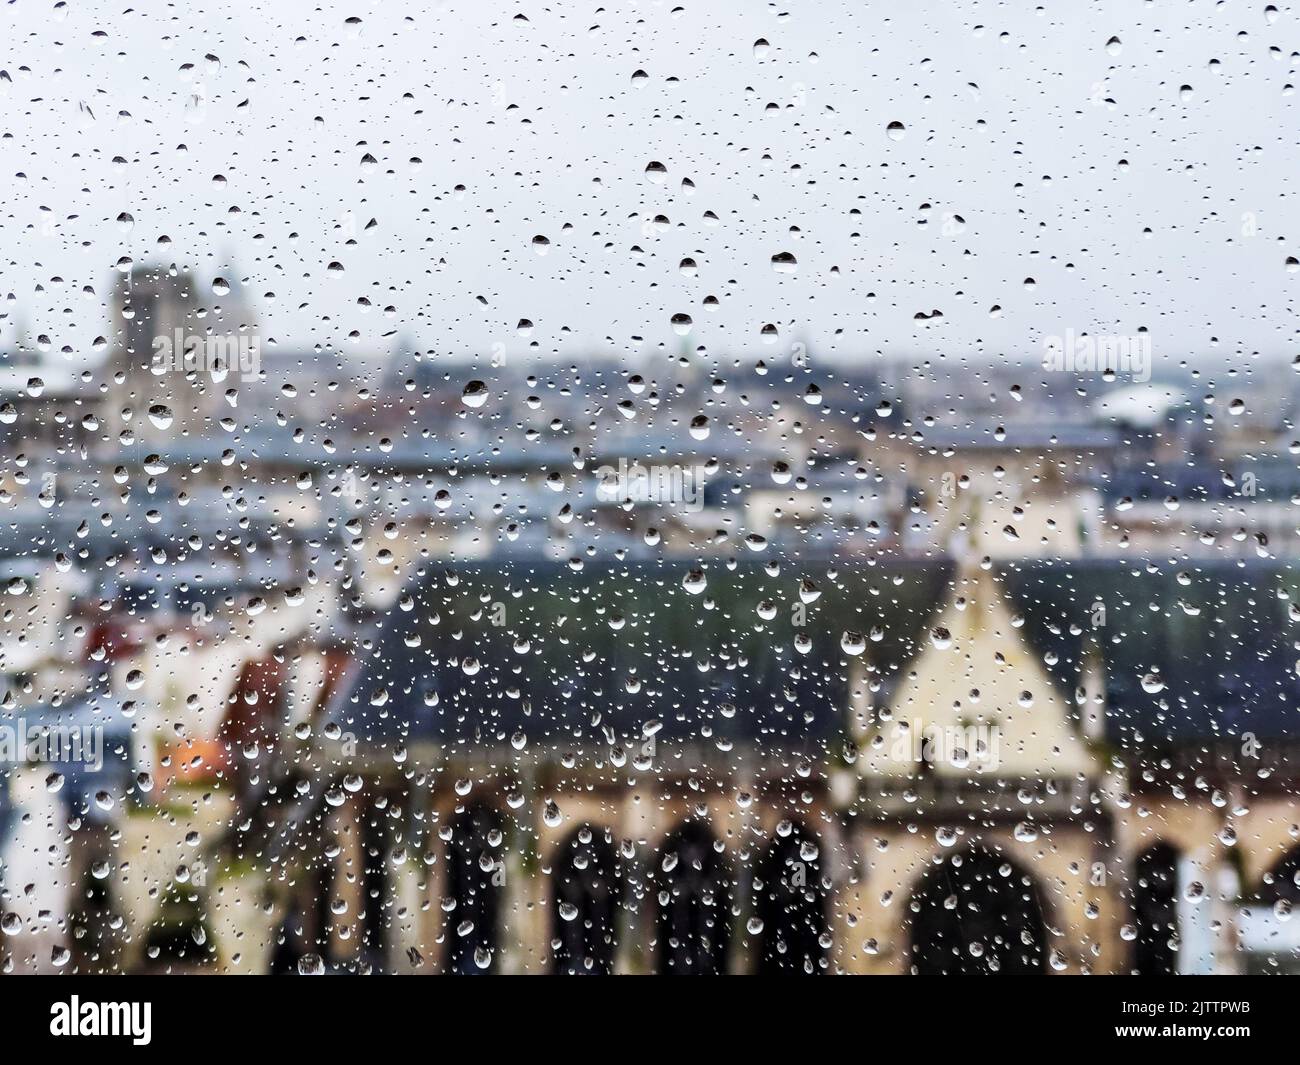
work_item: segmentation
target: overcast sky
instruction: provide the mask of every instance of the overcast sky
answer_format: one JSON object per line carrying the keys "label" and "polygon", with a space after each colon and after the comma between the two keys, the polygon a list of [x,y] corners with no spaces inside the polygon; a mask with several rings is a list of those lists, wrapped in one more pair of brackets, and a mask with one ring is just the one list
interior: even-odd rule
{"label": "overcast sky", "polygon": [[[1294,186],[1300,171],[1296,11],[1257,3],[884,3],[733,0],[477,3],[66,3],[11,1],[0,6],[1,293],[7,297],[0,338],[11,341],[16,319],[83,354],[108,325],[104,299],[118,260],[173,262],[207,280],[218,273],[243,286],[267,337],[286,347],[385,352],[398,334],[442,355],[534,350],[566,357],[700,346],[720,355],[772,355],[802,340],[821,355],[1040,356],[1045,334],[1150,330],[1157,361],[1215,351],[1294,355],[1300,230]],[[669,324],[675,314],[694,321],[684,339]],[[798,264],[780,273],[771,258],[789,252]],[[759,335],[768,322],[780,331],[771,347]]]}

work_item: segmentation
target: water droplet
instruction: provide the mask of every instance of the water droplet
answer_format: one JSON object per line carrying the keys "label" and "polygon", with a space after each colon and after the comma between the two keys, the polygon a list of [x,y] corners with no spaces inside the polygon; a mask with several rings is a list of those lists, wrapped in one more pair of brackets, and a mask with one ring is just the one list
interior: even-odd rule
{"label": "water droplet", "polygon": [[1141,680],[1141,686],[1144,692],[1148,694],[1157,694],[1164,690],[1165,683],[1162,677],[1156,671],[1143,676]]}

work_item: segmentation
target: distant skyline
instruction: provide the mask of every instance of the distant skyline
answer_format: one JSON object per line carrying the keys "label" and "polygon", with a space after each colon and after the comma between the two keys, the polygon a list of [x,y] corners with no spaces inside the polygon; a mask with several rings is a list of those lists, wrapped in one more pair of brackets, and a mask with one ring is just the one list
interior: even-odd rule
{"label": "distant skyline", "polygon": [[166,263],[227,279],[257,312],[264,340],[285,349],[335,348],[341,356],[385,354],[400,335],[441,355],[571,358],[704,348],[714,356],[778,359],[802,341],[827,358],[1038,359],[1047,334],[1149,331],[1156,363],[1201,355],[1294,355],[1300,223],[1291,186],[1300,170],[1296,13],[1196,3],[1163,9],[1118,2],[1049,9],[826,3],[788,14],[751,0],[565,7],[398,3],[371,6],[289,3],[181,9],[150,0],[122,12],[12,2],[0,9],[0,165],[6,186],[0,341],[9,345],[18,322],[82,353],[104,332],[115,263]]}

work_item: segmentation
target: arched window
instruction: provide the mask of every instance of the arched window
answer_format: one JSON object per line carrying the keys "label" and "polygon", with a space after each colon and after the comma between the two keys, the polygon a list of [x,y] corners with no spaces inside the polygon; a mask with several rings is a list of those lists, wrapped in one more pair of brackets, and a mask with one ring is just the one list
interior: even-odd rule
{"label": "arched window", "polygon": [[96,877],[91,869],[95,860],[107,860],[108,852],[100,852],[89,860],[82,872],[79,886],[70,899],[69,922],[73,927],[72,943],[75,969],[78,973],[97,972],[102,973],[117,970],[120,964],[118,938],[115,934],[115,909],[109,880]]}
{"label": "arched window", "polygon": [[1178,855],[1174,847],[1160,842],[1144,851],[1137,860],[1133,888],[1133,919],[1137,934],[1133,942],[1132,966],[1139,975],[1173,975],[1176,971],[1176,949],[1174,945],[1178,932],[1177,909],[1177,877]]}
{"label": "arched window", "polygon": [[305,864],[276,938],[271,958],[271,974],[284,975],[310,971],[311,958],[319,957],[327,972],[332,968],[331,921],[331,896],[334,889],[334,863],[325,853],[328,848],[321,843],[321,836],[317,836],[315,844],[317,851]]}
{"label": "arched window", "polygon": [[785,836],[778,835],[760,862],[754,882],[755,911],[762,923],[759,942],[758,969],[759,974],[814,974],[824,971],[829,945],[826,908],[827,894],[822,878],[819,847],[814,839],[800,826]]}
{"label": "arched window", "polygon": [[1242,911],[1239,931],[1239,945],[1246,975],[1267,974],[1295,975],[1300,972],[1300,950],[1296,949],[1294,935],[1289,928],[1300,918],[1300,866],[1300,847],[1296,847],[1280,858],[1262,877],[1248,904]]}
{"label": "arched window", "polygon": [[145,956],[138,971],[145,973],[173,973],[199,971],[217,961],[215,946],[199,895],[177,883],[173,883],[165,896],[158,915],[148,930],[145,940]]}
{"label": "arched window", "polygon": [[393,919],[393,886],[389,874],[389,853],[392,841],[392,827],[389,818],[389,801],[381,795],[365,811],[361,820],[362,865],[361,940],[364,961],[378,972],[387,970]]}
{"label": "arched window", "polygon": [[1280,902],[1290,902],[1294,908],[1300,904],[1300,846],[1293,849],[1275,864],[1270,871],[1264,874],[1256,896],[1261,904],[1272,906]]}
{"label": "arched window", "polygon": [[622,884],[616,851],[608,831],[583,825],[558,848],[553,865],[552,938],[555,945],[554,968],[557,973],[607,975],[612,973],[616,947]]}
{"label": "arched window", "polygon": [[730,877],[723,857],[715,847],[714,839],[706,827],[696,822],[686,822],[665,840],[652,878],[658,895],[656,967],[661,974],[701,975],[722,974],[725,970],[730,934]]}
{"label": "arched window", "polygon": [[457,815],[452,824],[452,837],[448,845],[446,877],[448,898],[454,904],[447,915],[446,949],[448,972],[467,974],[491,972],[496,967],[498,951],[498,931],[503,861],[501,820],[496,812],[485,806],[475,805]]}
{"label": "arched window", "polygon": [[1045,932],[1040,899],[1032,880],[1006,859],[986,851],[974,850],[947,857],[941,864],[930,869],[921,880],[912,897],[912,970],[923,975],[1000,973],[1018,975],[1044,972],[1046,960]]}

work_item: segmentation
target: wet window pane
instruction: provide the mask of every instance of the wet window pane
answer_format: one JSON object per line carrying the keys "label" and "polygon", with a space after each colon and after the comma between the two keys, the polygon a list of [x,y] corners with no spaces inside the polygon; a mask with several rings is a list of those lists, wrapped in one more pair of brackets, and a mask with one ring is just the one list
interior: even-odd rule
{"label": "wet window pane", "polygon": [[1300,972],[1297,754],[1300,478],[1294,326],[1298,260],[1295,13],[1283,5],[768,5],[740,2],[309,5],[287,2],[214,8],[8,3],[0,20],[0,786],[0,965],[6,973],[541,974],[1175,974]]}

